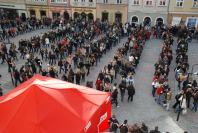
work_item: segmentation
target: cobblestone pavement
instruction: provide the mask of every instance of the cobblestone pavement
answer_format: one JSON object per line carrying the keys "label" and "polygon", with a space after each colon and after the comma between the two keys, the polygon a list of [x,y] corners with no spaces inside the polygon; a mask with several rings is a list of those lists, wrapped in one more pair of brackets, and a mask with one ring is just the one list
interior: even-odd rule
{"label": "cobblestone pavement", "polygon": [[[151,84],[153,76],[154,70],[154,64],[157,60],[159,56],[161,49],[162,45],[162,41],[157,39],[152,39],[147,42],[144,48],[138,67],[136,68],[135,83],[136,93],[134,97],[134,101],[131,103],[126,102],[126,96],[123,103],[119,102],[119,108],[115,108],[113,105],[113,112],[121,123],[124,119],[128,119],[129,123],[134,123],[145,122],[150,128],[154,128],[154,126],[158,125],[160,130],[164,132],[168,131],[171,133],[181,133],[185,130],[189,131],[189,133],[198,133],[198,113],[190,112],[189,110],[187,116],[181,116],[179,122],[175,122],[177,114],[176,114],[171,110],[168,112],[166,111],[160,106],[155,102],[151,94]],[[126,38],[121,40],[120,44],[115,47],[105,55],[103,57],[99,63],[97,67],[91,68],[90,75],[86,79],[87,81],[91,81],[95,82],[99,72],[101,70],[112,60],[115,52],[125,41],[126,43]],[[7,64],[3,64],[5,65],[0,65],[0,73],[4,76],[1,81],[5,89],[6,87],[5,93],[6,92],[13,88],[11,83],[10,76],[7,72]],[[189,46],[189,60],[190,64],[196,63],[196,60],[198,64],[198,51],[197,53],[198,46],[197,42],[192,42]],[[174,73],[173,70],[175,66],[175,62],[173,59],[170,69],[170,74],[169,76],[170,84],[176,94],[176,85],[174,77]],[[28,34],[11,39],[12,42],[17,42],[21,38],[29,38],[33,35],[42,33],[47,30],[39,30],[41,31],[36,31]],[[20,60],[17,64],[17,69],[25,62]],[[120,83],[119,76],[115,82]]]}

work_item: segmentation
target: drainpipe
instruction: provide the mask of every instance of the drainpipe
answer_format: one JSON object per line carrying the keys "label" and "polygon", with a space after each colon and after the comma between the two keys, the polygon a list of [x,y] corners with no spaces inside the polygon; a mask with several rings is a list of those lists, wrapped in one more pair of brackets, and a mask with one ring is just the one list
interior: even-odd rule
{"label": "drainpipe", "polygon": [[170,0],[168,0],[168,4],[167,13],[167,22],[166,22],[168,25],[168,21],[170,16],[169,17],[170,13],[169,15],[170,4]]}

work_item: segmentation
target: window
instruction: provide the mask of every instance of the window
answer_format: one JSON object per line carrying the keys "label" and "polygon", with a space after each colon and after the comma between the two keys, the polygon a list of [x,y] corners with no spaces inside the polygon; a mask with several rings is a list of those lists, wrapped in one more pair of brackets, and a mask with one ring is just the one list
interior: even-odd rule
{"label": "window", "polygon": [[67,3],[67,0],[51,0],[51,3]]}
{"label": "window", "polygon": [[117,0],[117,4],[121,4],[122,2],[122,0]]}
{"label": "window", "polygon": [[159,0],[159,5],[162,6],[166,6],[166,0]]}
{"label": "window", "polygon": [[81,2],[85,2],[85,0],[81,0]]}
{"label": "window", "polygon": [[139,0],[133,0],[133,5],[139,5],[139,3],[140,5]]}
{"label": "window", "polygon": [[103,3],[108,3],[108,0],[103,0]]}
{"label": "window", "polygon": [[93,0],[89,0],[89,2],[93,2]]}
{"label": "window", "polygon": [[176,0],[176,6],[179,7],[183,7],[183,4],[184,0]]}
{"label": "window", "polygon": [[146,6],[152,6],[153,2],[152,0],[146,0]]}
{"label": "window", "polygon": [[187,21],[187,23],[186,23],[188,27],[196,27],[197,23],[197,18],[195,18],[191,17],[193,18],[188,18]]}
{"label": "window", "polygon": [[198,7],[198,0],[194,0],[193,3],[193,7]]}

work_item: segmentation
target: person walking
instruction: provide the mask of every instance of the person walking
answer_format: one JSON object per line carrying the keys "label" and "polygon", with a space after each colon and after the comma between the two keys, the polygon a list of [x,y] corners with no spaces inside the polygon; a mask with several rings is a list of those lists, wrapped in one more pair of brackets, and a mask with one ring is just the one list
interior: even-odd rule
{"label": "person walking", "polygon": [[21,83],[22,82],[20,78],[20,74],[18,70],[16,68],[14,71],[15,86],[16,87],[18,82]]}
{"label": "person walking", "polygon": [[130,84],[127,88],[128,92],[128,102],[131,101],[132,102],[133,101],[133,97],[135,94],[135,89],[133,85],[134,84]]}
{"label": "person walking", "polygon": [[122,81],[119,86],[121,97],[121,101],[123,102],[126,88],[126,82]]}
{"label": "person walking", "polygon": [[115,104],[117,108],[118,106],[119,108],[117,99],[118,95],[117,84],[115,83],[113,87],[112,96],[111,94],[112,98],[112,104],[116,103]]}

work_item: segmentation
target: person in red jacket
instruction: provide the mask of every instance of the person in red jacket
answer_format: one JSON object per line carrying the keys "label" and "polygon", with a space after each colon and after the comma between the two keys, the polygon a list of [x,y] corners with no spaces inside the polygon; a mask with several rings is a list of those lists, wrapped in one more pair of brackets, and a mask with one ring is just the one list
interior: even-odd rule
{"label": "person in red jacket", "polygon": [[95,85],[97,90],[101,90],[101,86],[102,82],[99,77],[96,81]]}
{"label": "person in red jacket", "polygon": [[161,84],[158,88],[157,86],[156,93],[156,99],[154,100],[156,100],[159,105],[161,103],[160,99],[161,101],[160,97],[163,92],[163,88]]}

